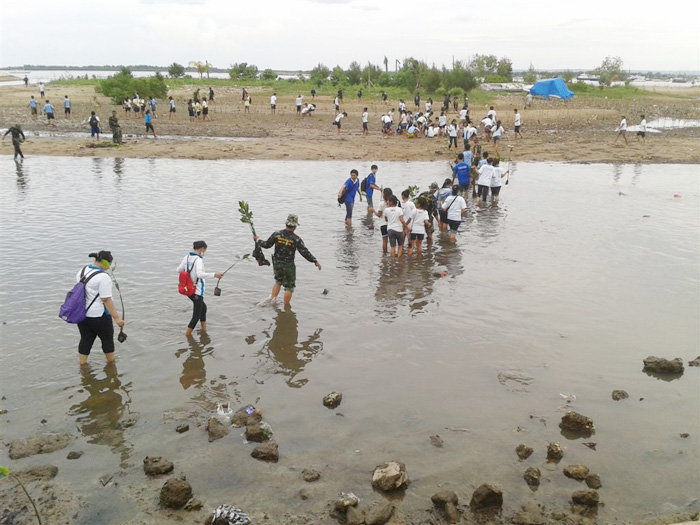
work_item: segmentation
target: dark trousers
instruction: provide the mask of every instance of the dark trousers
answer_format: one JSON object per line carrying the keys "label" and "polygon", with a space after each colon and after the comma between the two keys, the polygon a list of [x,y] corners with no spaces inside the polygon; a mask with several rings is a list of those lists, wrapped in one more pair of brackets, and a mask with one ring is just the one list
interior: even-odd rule
{"label": "dark trousers", "polygon": [[79,354],[84,355],[89,355],[94,342],[98,336],[101,341],[102,347],[104,354],[113,353],[115,349],[114,342],[114,330],[112,318],[108,315],[104,315],[100,317],[88,317],[82,322],[77,324],[81,337],[79,345]]}
{"label": "dark trousers", "polygon": [[202,296],[195,294],[189,297],[193,304],[193,313],[192,318],[189,324],[187,328],[194,329],[198,322],[206,322],[206,318],[207,308]]}

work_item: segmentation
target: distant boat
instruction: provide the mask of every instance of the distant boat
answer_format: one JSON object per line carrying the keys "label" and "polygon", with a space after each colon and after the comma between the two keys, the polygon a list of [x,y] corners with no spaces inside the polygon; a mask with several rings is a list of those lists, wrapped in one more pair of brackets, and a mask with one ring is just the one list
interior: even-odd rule
{"label": "distant boat", "polygon": [[577,76],[576,80],[578,81],[585,82],[585,81],[596,82],[600,81],[600,77],[596,76],[590,75],[584,73]]}
{"label": "distant boat", "polygon": [[690,82],[690,80],[685,78],[672,78],[671,81],[673,83],[686,83]]}

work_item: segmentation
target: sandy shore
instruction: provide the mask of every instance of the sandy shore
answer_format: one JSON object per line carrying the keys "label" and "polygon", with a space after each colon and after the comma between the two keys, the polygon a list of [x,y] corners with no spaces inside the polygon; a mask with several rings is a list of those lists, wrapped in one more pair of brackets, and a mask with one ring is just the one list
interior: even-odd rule
{"label": "sandy shore", "polygon": [[[168,119],[166,101],[159,101],[158,116],[153,122],[159,139],[144,139],[142,118],[126,118],[121,107],[114,107],[107,98],[95,92],[92,86],[48,86],[46,95],[57,108],[56,126],[48,126],[44,118],[32,119],[27,106],[30,95],[38,96],[35,86],[0,87],[0,127],[21,123],[28,139],[22,148],[26,155],[108,156],[152,158],[342,160],[382,161],[395,160],[450,160],[454,157],[444,138],[415,139],[380,134],[379,118],[386,109],[396,105],[396,101],[359,100],[348,93],[341,109],[349,112],[339,136],[331,122],[335,114],[330,97],[316,97],[317,109],[313,117],[301,118],[296,115],[293,96],[280,96],[276,115],[271,115],[269,107],[269,90],[252,90],[253,104],[250,115],[243,112],[239,86],[217,87],[215,103],[210,108],[211,122],[190,122],[186,110],[186,99],[190,97],[191,89],[182,89],[174,92],[178,110],[176,118]],[[580,97],[570,102],[536,100],[533,109],[522,111],[524,97],[517,95],[497,95],[494,105],[506,129],[499,152],[502,157],[515,160],[590,163],[700,163],[700,128],[688,128],[649,133],[645,144],[637,141],[633,133],[628,133],[629,145],[613,143],[621,114],[627,114],[629,125],[637,124],[641,113],[645,113],[648,121],[660,117],[700,119],[700,88],[655,92],[637,99],[613,100]],[[103,131],[109,131],[106,122],[112,109],[117,109],[126,142],[121,148],[92,148],[86,119],[93,108],[103,120]],[[524,138],[516,140],[512,132],[515,107],[521,109]],[[361,111],[367,105],[370,113],[370,133],[366,137],[361,134]],[[64,94],[72,99],[73,119],[64,119],[62,104]],[[4,140],[0,154],[13,154],[10,140]],[[486,107],[472,106],[470,112],[474,118],[486,112]],[[104,133],[102,140],[111,140],[111,133]],[[447,119],[456,118],[452,111]]]}

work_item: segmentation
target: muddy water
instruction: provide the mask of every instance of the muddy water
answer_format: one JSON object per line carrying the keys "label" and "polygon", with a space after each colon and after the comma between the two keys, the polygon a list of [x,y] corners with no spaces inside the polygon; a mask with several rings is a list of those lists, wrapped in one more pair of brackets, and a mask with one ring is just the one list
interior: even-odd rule
{"label": "muddy water", "polygon": [[[41,431],[69,431],[77,437],[68,450],[86,451],[79,461],[66,461],[66,451],[12,462],[2,450],[0,462],[16,468],[49,462],[60,466],[59,480],[88,504],[76,520],[80,523],[152,522],[160,482],[147,482],[140,467],[144,456],[162,455],[172,460],[209,504],[232,503],[281,521],[283,514],[320,514],[336,492],[352,490],[368,503],[382,498],[369,487],[372,467],[391,458],[406,462],[412,485],[397,505],[406,512],[427,508],[437,487],[455,489],[464,500],[484,480],[504,488],[506,513],[532,497],[551,507],[567,508],[569,495],[582,485],[563,476],[562,465],[584,463],[603,478],[601,519],[637,520],[644,516],[697,508],[700,477],[700,369],[689,367],[681,378],[656,378],[642,373],[642,360],[649,355],[690,359],[697,357],[700,335],[698,226],[700,197],[696,168],[684,166],[639,166],[520,164],[503,192],[500,208],[471,209],[455,246],[440,237],[422,260],[391,261],[381,255],[378,221],[365,217],[365,203],[357,203],[355,228],[346,231],[334,195],[354,163],[209,161],[36,157],[17,165],[4,156],[0,176],[3,250],[0,259],[2,323],[0,381],[3,443]],[[238,221],[237,201],[248,200],[261,237],[282,226],[287,213],[299,213],[299,234],[324,266],[321,272],[298,256],[298,287],[291,310],[256,304],[268,295],[272,271],[244,261],[222,280],[222,296],[214,297],[208,282],[209,332],[189,342],[183,335],[191,304],[176,292],[176,267],[194,239],[207,240],[206,269],[219,272],[253,247],[248,228]],[[105,370],[101,352],[95,348],[87,371],[77,367],[77,330],[57,318],[58,307],[89,251],[112,249],[126,306],[128,342],[118,346],[117,370]],[[276,466],[255,461],[238,431],[210,445],[203,427],[217,402],[256,403],[274,429],[282,457]],[[382,163],[378,183],[399,190],[413,183],[423,188],[447,175],[446,163]],[[597,431],[591,439],[568,440],[557,428],[567,402],[559,394],[576,394],[572,408],[594,419]],[[566,458],[556,471],[543,470],[543,486],[533,495],[521,478],[526,466],[542,466],[549,441],[562,441]],[[299,500],[301,468],[322,470],[322,481],[310,486],[311,500]],[[321,405],[321,397],[333,389],[344,392],[343,404],[332,412]],[[535,447],[535,454],[521,465],[513,451],[520,442]],[[119,484],[101,488],[98,478],[113,473]],[[629,400],[611,401],[612,389],[628,390]],[[445,447],[433,448],[428,436],[441,435]],[[188,421],[191,430],[179,436],[173,428]],[[597,451],[585,447],[582,441],[596,441]]]}

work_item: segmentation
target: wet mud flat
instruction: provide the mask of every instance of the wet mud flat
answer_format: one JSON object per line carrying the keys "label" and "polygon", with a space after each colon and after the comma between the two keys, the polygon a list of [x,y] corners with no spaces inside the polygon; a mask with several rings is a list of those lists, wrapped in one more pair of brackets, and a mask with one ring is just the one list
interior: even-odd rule
{"label": "wet mud flat", "polygon": [[[692,232],[698,221],[698,187],[687,167],[518,165],[498,208],[470,209],[455,246],[441,236],[421,260],[391,261],[381,255],[378,225],[358,202],[353,230],[345,230],[333,194],[354,164],[39,158],[1,176],[3,224],[27,242],[27,254],[49,249],[66,268],[29,267],[30,271],[14,277],[9,252],[0,261],[3,339],[1,358],[3,463],[23,477],[50,523],[202,523],[219,504],[234,505],[257,523],[443,523],[458,519],[463,523],[641,523],[664,515],[686,519],[698,511],[698,368],[689,364],[698,354],[698,251]],[[242,263],[221,282],[222,296],[208,294],[210,334],[182,335],[190,307],[175,291],[175,266],[194,237],[208,240],[207,270],[218,271],[252,248],[249,232],[236,215],[238,199],[250,202],[261,237],[278,228],[288,212],[300,214],[300,235],[324,267],[322,273],[298,259],[298,287],[292,307],[256,306],[272,286],[271,272]],[[75,357],[76,333],[56,318],[56,310],[85,254],[98,248],[112,249],[127,308],[129,340],[118,348],[117,366],[108,368],[95,348],[88,369],[80,372]],[[443,180],[446,168],[435,163],[382,163],[379,182],[397,189]],[[4,518],[30,524],[33,511],[10,477],[1,482]],[[263,172],[273,185],[289,187],[271,208],[256,184]],[[87,210],[96,200],[121,212],[121,224],[109,224]],[[233,413],[252,404],[260,413],[241,421],[216,409],[228,402]],[[184,201],[174,190],[195,173],[202,179]],[[100,232],[100,246],[85,247],[84,225]],[[195,225],[186,212],[193,203],[205,207]],[[173,264],[148,264],[143,255]],[[76,183],[84,189],[78,196],[67,189]],[[305,182],[315,180],[311,199]]]}

